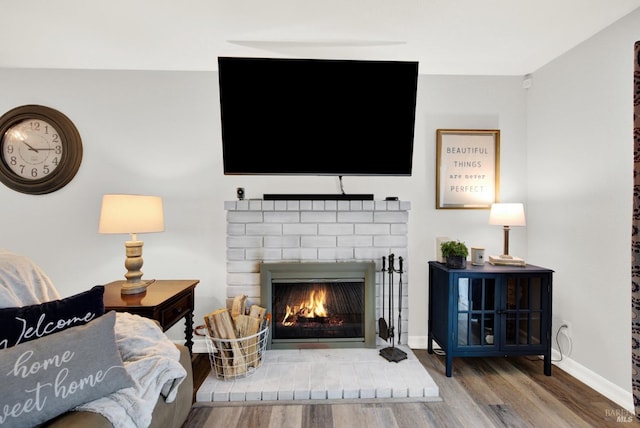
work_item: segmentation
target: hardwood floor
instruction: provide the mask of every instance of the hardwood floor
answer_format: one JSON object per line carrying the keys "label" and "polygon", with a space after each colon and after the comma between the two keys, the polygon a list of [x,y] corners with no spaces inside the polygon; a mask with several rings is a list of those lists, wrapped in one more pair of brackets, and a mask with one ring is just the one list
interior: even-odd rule
{"label": "hardwood floor", "polygon": [[[453,377],[447,378],[444,374],[444,358],[423,350],[413,350],[439,387],[442,401],[422,403],[381,402],[357,404],[260,404],[248,406],[234,404],[193,408],[183,428],[212,427],[234,427],[238,426],[275,428],[298,427],[312,428],[337,427],[397,428],[432,427],[629,427],[640,427],[640,423],[626,410],[554,366],[550,377],[543,375],[543,361],[533,357],[497,358],[454,358]],[[210,368],[206,353],[194,356],[194,393],[209,373]]]}

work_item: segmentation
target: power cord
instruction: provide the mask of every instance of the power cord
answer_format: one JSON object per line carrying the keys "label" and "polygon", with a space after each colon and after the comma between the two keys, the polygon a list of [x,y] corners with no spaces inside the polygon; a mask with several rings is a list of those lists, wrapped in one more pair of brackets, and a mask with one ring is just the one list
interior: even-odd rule
{"label": "power cord", "polygon": [[[559,341],[559,336],[563,329],[568,329],[568,325],[566,324],[562,324],[558,329],[556,333],[556,342],[560,355],[560,359],[556,360],[552,360],[552,362],[559,362],[563,360],[564,356],[562,350],[562,348]],[[569,343],[570,347],[569,352],[566,354],[568,355],[571,353],[572,349],[572,341],[569,335],[565,334],[564,336],[566,337]]]}
{"label": "power cord", "polygon": [[345,193],[342,179],[344,178],[342,176],[338,176],[339,182],[340,191],[342,195],[345,195]]}

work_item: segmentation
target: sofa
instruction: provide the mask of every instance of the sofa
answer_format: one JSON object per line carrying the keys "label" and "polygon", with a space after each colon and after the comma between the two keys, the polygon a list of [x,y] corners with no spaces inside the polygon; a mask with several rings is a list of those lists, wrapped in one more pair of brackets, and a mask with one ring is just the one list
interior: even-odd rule
{"label": "sofa", "polygon": [[[168,403],[160,396],[152,412],[151,428],[180,428],[186,420],[191,409],[193,397],[193,384],[191,360],[190,352],[186,346],[176,345],[180,351],[180,364],[187,370],[187,376],[180,386],[175,401]],[[113,426],[107,418],[97,413],[85,411],[70,411],[43,424],[42,427],[61,428],[112,428]]]}
{"label": "sofa", "polygon": [[41,426],[52,427],[181,427],[189,414],[193,396],[193,380],[190,351],[184,346],[175,344],[167,338],[155,321],[128,313],[105,312],[102,299],[104,287],[99,285],[63,299],[48,276],[28,257],[0,249],[0,370],[6,375],[0,385],[0,426],[21,427]]}

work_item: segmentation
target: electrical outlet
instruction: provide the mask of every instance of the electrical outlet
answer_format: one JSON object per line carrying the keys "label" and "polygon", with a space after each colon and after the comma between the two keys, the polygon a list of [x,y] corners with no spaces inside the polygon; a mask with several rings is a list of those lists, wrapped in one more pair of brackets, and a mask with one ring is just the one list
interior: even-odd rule
{"label": "electrical outlet", "polygon": [[572,331],[571,324],[570,322],[566,320],[562,320],[560,324],[561,333],[563,333],[569,337],[570,339],[572,336]]}

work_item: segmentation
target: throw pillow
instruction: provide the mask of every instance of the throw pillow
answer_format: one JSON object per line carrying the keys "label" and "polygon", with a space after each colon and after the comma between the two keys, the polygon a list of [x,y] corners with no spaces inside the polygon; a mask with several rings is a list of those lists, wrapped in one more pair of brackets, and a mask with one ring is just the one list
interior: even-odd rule
{"label": "throw pillow", "polygon": [[104,314],[104,305],[103,300],[104,286],[98,285],[89,290],[64,299],[16,308],[6,308],[0,309],[0,324],[2,328],[0,332],[0,349],[4,349],[54,333],[62,331],[70,327],[82,325]]}
{"label": "throw pillow", "polygon": [[114,329],[116,314],[112,311],[92,322],[0,351],[0,426],[23,427],[31,427],[55,417],[79,405],[107,395],[120,389],[135,386],[134,382],[125,369],[116,344]]}

